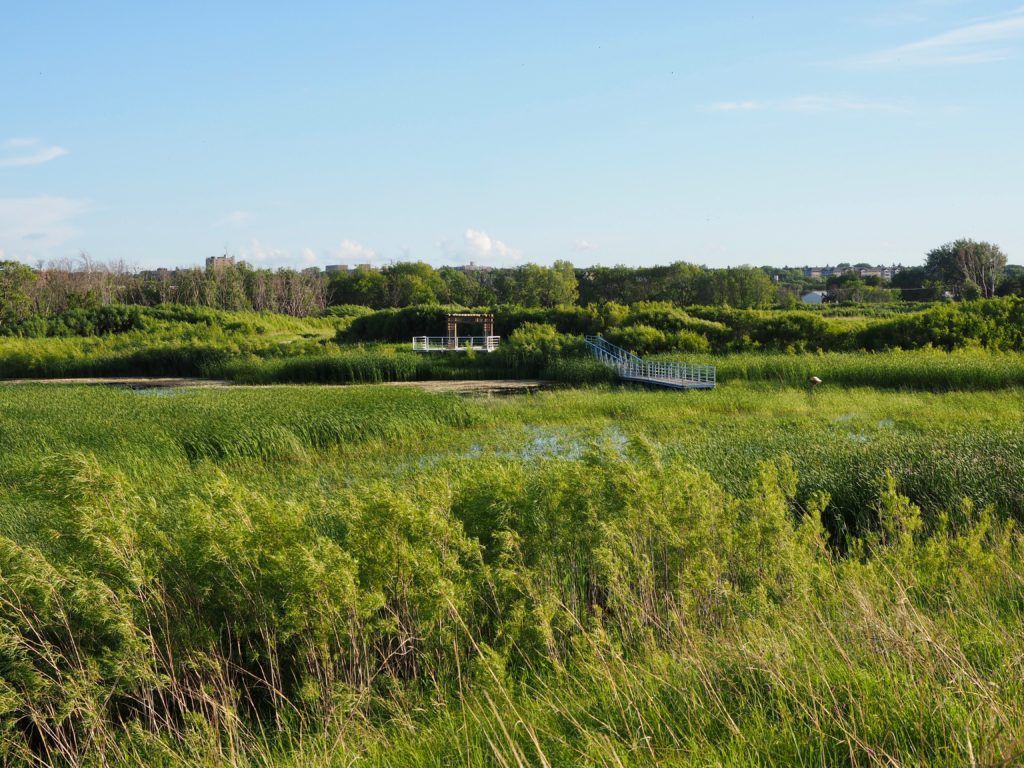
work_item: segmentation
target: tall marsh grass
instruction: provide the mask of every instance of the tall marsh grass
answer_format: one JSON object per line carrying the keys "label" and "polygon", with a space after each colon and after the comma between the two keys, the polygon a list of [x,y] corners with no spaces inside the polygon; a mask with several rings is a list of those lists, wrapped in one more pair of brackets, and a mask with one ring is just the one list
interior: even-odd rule
{"label": "tall marsh grass", "polygon": [[829,383],[841,386],[860,386],[923,390],[976,390],[1024,386],[1024,355],[976,350],[949,352],[933,349],[912,351],[803,354],[740,354],[721,356],[713,359],[720,381],[762,381],[793,386],[806,385],[811,376],[817,376]]}
{"label": "tall marsh grass", "polygon": [[[754,383],[691,395],[598,388],[484,402],[377,387],[179,390],[164,394],[75,387],[0,387],[0,747],[5,764],[272,765],[981,765],[1014,764],[1024,752],[1024,544],[1016,527],[1024,454],[1018,392],[933,394],[825,388],[815,393]],[[837,541],[836,511],[856,513]]]}

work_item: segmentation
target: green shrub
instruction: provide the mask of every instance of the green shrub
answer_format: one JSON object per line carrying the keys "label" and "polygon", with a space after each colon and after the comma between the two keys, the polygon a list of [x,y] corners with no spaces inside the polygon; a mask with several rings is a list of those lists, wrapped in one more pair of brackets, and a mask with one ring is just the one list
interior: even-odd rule
{"label": "green shrub", "polygon": [[950,350],[976,345],[991,349],[1024,351],[1024,299],[1019,297],[1004,298],[938,305],[916,314],[899,316],[869,324],[859,337],[859,345],[865,349],[916,349],[929,346]]}
{"label": "green shrub", "polygon": [[666,350],[669,346],[665,332],[651,326],[636,324],[608,331],[607,337],[613,343],[641,356]]}
{"label": "green shrub", "polygon": [[415,305],[403,308],[379,310],[355,317],[347,329],[339,333],[338,341],[370,341],[409,342],[415,336],[445,336],[447,325],[447,315],[452,312],[465,311],[462,307],[431,305]]}
{"label": "green shrub", "polygon": [[57,337],[80,336],[97,336],[126,333],[144,328],[143,313],[140,307],[121,305],[107,305],[94,307],[70,309],[62,313],[54,315],[31,315],[13,323],[0,325],[0,335],[7,336],[34,337],[52,336]]}
{"label": "green shrub", "polygon": [[550,367],[562,358],[587,355],[582,338],[559,333],[553,325],[541,323],[525,323],[518,328],[501,344],[497,353],[507,369],[518,372],[521,376],[535,376],[545,369],[556,370]]}
{"label": "green shrub", "polygon": [[705,337],[694,331],[680,330],[666,335],[667,348],[673,351],[683,352],[704,353],[710,351],[711,347],[711,342]]}

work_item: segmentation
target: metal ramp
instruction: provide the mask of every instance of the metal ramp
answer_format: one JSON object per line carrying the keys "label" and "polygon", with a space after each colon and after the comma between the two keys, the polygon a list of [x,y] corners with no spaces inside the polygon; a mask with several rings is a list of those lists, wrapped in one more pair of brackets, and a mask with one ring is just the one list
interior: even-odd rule
{"label": "metal ramp", "polygon": [[676,389],[713,389],[716,382],[716,366],[654,361],[648,362],[629,351],[610,343],[601,336],[586,336],[584,340],[596,359],[615,370],[620,379]]}

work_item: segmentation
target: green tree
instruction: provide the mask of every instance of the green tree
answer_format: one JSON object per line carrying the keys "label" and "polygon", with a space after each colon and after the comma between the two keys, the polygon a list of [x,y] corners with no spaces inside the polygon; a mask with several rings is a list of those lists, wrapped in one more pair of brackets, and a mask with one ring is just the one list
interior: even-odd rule
{"label": "green tree", "polygon": [[926,301],[938,299],[942,294],[942,284],[933,279],[927,267],[923,266],[904,267],[893,275],[890,285],[894,288],[900,290],[902,299],[909,301]]}
{"label": "green tree", "polygon": [[36,273],[30,268],[20,263],[12,261],[0,261],[0,325],[5,325],[23,320],[33,312],[33,303],[30,293],[33,285],[37,279]]}
{"label": "green tree", "polygon": [[387,279],[383,273],[375,270],[358,269],[350,272],[331,273],[328,278],[327,291],[328,302],[332,305],[346,304],[359,305],[377,308],[388,306],[385,297],[387,285]]}
{"label": "green tree", "polygon": [[246,291],[246,285],[247,273],[252,271],[248,265],[243,263],[236,266],[228,266],[212,273],[212,279],[215,286],[215,306],[220,309],[231,310],[240,310],[253,309]]}
{"label": "green tree", "polygon": [[997,288],[998,295],[1013,295],[1024,296],[1024,266],[1016,265],[1009,265],[1005,268],[1003,278]]}
{"label": "green tree", "polygon": [[975,293],[986,298],[994,296],[1001,276],[1007,260],[1006,256],[997,245],[983,241],[979,242],[969,239],[960,239],[934,249],[927,254],[926,268],[931,279],[940,282],[947,287],[958,297]]}
{"label": "green tree", "polygon": [[527,307],[550,307],[575,303],[579,296],[579,290],[575,270],[569,261],[556,261],[550,269],[531,263],[522,266],[509,275],[503,275],[499,282],[503,292],[507,292],[510,300]]}
{"label": "green tree", "polygon": [[400,262],[387,267],[383,271],[386,283],[385,298],[389,306],[400,307],[416,304],[437,303],[445,291],[445,284],[434,268],[423,262]]}
{"label": "green tree", "polygon": [[664,275],[658,275],[652,288],[653,298],[657,300],[671,301],[679,305],[693,304],[696,300],[698,282],[701,275],[705,270],[699,266],[684,262],[675,262],[664,269]]}
{"label": "green tree", "polygon": [[443,267],[437,271],[443,283],[443,291],[440,297],[446,304],[456,304],[464,306],[474,306],[479,303],[480,291],[480,284],[474,275],[468,274],[464,271],[450,267]]}
{"label": "green tree", "polygon": [[574,304],[579,296],[578,283],[573,266],[569,261],[560,260],[554,262],[550,272],[550,279],[546,293],[543,298],[546,306],[552,306]]}
{"label": "green tree", "polygon": [[697,290],[697,301],[702,304],[713,305],[726,305],[738,308],[759,308],[772,306],[776,297],[776,288],[764,270],[752,267],[737,267],[705,271],[698,281]]}

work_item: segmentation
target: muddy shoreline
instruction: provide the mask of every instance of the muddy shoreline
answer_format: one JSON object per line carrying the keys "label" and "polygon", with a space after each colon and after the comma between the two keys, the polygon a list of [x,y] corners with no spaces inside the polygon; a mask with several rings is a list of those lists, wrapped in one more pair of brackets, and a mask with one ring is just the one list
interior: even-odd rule
{"label": "muddy shoreline", "polygon": [[[137,390],[151,389],[206,388],[219,388],[249,386],[253,385],[239,385],[228,381],[181,377],[80,377],[78,378],[22,379],[1,380],[0,385],[48,384],[53,385],[90,385],[118,387]],[[406,387],[436,393],[453,393],[467,395],[497,395],[530,393],[559,386],[556,382],[541,380],[517,380],[500,379],[496,380],[445,380],[386,382],[379,386]],[[358,383],[344,384],[313,384],[276,384],[259,386],[291,386],[336,387],[362,386]]]}

